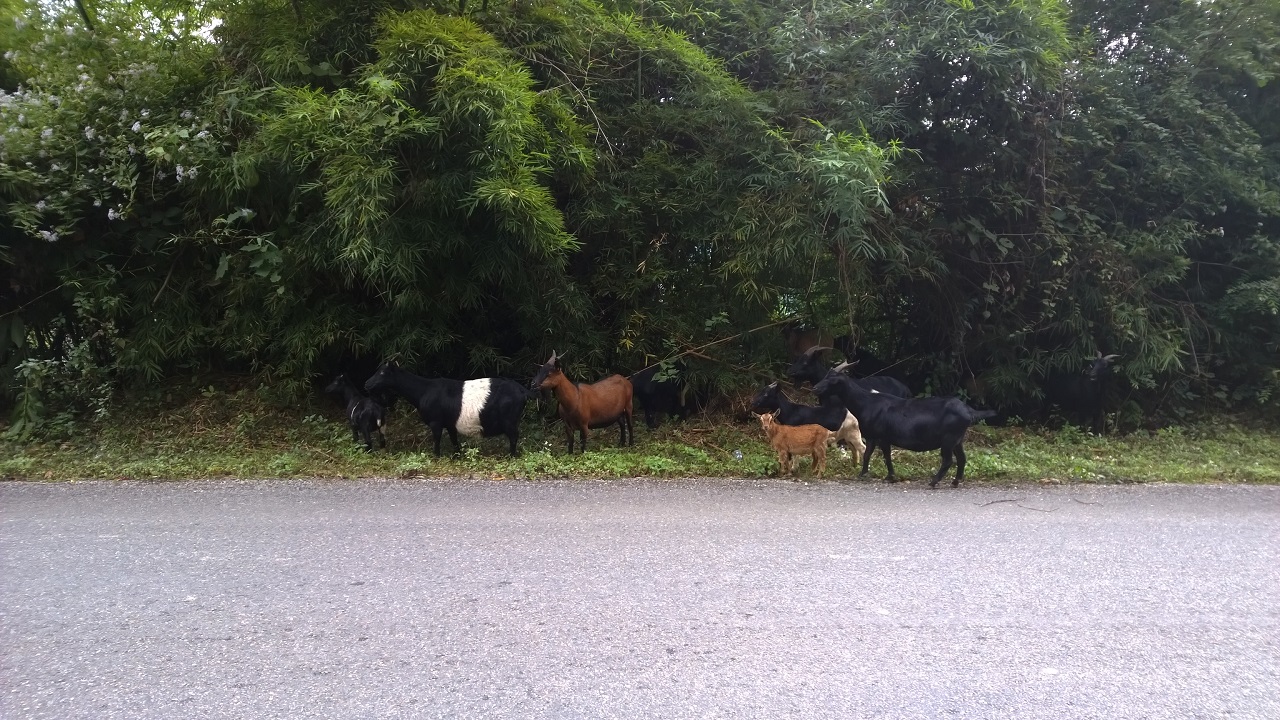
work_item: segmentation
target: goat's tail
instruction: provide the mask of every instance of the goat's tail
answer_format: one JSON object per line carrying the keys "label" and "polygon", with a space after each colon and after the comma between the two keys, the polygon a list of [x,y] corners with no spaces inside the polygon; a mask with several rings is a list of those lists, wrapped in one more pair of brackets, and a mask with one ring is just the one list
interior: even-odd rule
{"label": "goat's tail", "polygon": [[988,410],[979,411],[975,409],[972,414],[972,422],[977,422],[995,417],[1000,414],[998,411]]}

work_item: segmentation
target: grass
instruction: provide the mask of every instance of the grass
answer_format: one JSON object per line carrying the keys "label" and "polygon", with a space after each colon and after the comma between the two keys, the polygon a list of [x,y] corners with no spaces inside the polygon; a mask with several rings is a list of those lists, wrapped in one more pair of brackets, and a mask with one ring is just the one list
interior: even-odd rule
{"label": "grass", "polygon": [[[432,457],[430,432],[400,403],[387,430],[391,450],[368,453],[352,441],[340,408],[328,405],[291,410],[269,405],[248,389],[230,393],[208,389],[185,400],[133,404],[118,411],[117,419],[63,441],[0,441],[0,478],[57,481],[81,479],[161,479],[295,477],[481,477],[494,479],[584,477],[761,477],[777,474],[777,463],[756,420],[736,422],[731,418],[698,419],[649,431],[638,415],[635,447],[618,449],[616,429],[593,431],[589,453],[567,456],[560,422],[542,420],[530,406],[520,442],[521,456],[508,457],[506,438],[464,439],[462,453],[450,456],[451,444],[445,436],[443,458]],[[979,426],[972,430],[968,443],[967,483],[1114,483],[1149,482],[1280,483],[1280,430],[1251,428],[1222,420],[1148,433],[1099,438],[1069,427],[1056,432]],[[937,453],[894,452],[899,479],[923,482],[937,469]],[[833,449],[825,478],[846,480],[857,476],[849,457]],[[872,477],[883,478],[885,466],[878,458],[872,462]],[[808,460],[800,461],[800,479],[809,479]]]}

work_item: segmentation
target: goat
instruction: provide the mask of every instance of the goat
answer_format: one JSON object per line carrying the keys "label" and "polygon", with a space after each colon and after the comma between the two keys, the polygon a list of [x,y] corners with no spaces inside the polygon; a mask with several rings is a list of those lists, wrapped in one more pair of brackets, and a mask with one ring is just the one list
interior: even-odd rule
{"label": "goat", "polygon": [[392,362],[385,362],[364,385],[368,392],[391,392],[403,398],[416,408],[420,418],[432,431],[435,457],[440,457],[442,432],[447,430],[456,452],[461,448],[457,435],[489,437],[505,434],[509,440],[511,456],[518,455],[519,424],[529,395],[517,382],[502,378],[486,378],[463,381],[443,378],[427,379],[402,369]]}
{"label": "goat", "polygon": [[813,476],[820,477],[825,469],[826,446],[832,433],[821,425],[814,424],[798,425],[784,425],[775,421],[774,414],[764,413],[759,416],[763,428],[771,446],[778,454],[780,474],[794,474],[793,453],[808,453],[812,458]]}
{"label": "goat", "polygon": [[1105,432],[1105,393],[1111,371],[1111,362],[1119,356],[1115,354],[1104,355],[1098,350],[1096,357],[1092,359],[1083,374],[1054,373],[1046,377],[1043,384],[1045,407],[1056,404],[1067,414],[1085,418],[1086,422],[1090,423],[1095,434],[1100,435]]}
{"label": "goat", "polygon": [[776,381],[763,389],[751,400],[751,409],[758,413],[773,413],[777,423],[791,426],[811,424],[817,424],[832,432],[839,431],[846,419],[848,412],[846,408],[837,401],[824,403],[816,407],[798,404],[791,401],[783,394]]}
{"label": "goat", "polygon": [[360,393],[356,386],[343,374],[339,374],[325,389],[326,393],[337,394],[343,397],[348,423],[353,435],[353,440],[358,442],[362,436],[367,452],[373,452],[372,434],[377,434],[380,447],[386,448],[386,440],[382,430],[386,419],[386,409],[377,401]]}
{"label": "goat", "polygon": [[[807,350],[788,367],[786,373],[798,386],[806,381],[815,385],[825,377],[829,368],[822,362],[821,354],[833,349],[829,347],[815,346]],[[912,393],[906,385],[897,379],[886,376],[873,376],[854,379],[866,390],[904,398],[911,397]],[[843,367],[852,367],[857,361],[844,363]]]}
{"label": "goat", "polygon": [[[934,488],[952,464],[954,454],[957,470],[952,486],[957,487],[962,479],[966,460],[963,443],[970,425],[996,414],[992,411],[977,411],[955,397],[897,398],[881,393],[869,392],[842,372],[846,363],[833,369],[815,387],[815,393],[824,398],[837,397],[857,417],[863,432],[880,447],[888,472],[885,482],[895,482],[895,476],[891,456],[892,445],[915,451],[940,450],[942,463],[929,484]],[[867,473],[871,450],[863,458],[863,476]]]}
{"label": "goat", "polygon": [[[654,379],[663,369],[661,364],[657,364],[631,375],[629,379],[633,387],[633,397],[640,405],[644,413],[646,425],[652,430],[658,428],[659,412],[684,420],[688,415],[688,407],[685,397],[685,389],[675,378]],[[681,363],[676,366],[683,370]]]}
{"label": "goat", "polygon": [[582,453],[586,453],[588,429],[605,427],[617,423],[620,430],[620,447],[634,444],[632,421],[633,409],[633,390],[631,382],[621,375],[613,375],[592,384],[583,385],[570,381],[563,373],[560,356],[553,351],[551,357],[539,370],[532,380],[530,386],[532,390],[549,389],[556,395],[559,416],[565,423],[569,453],[573,454],[575,429],[580,433]]}

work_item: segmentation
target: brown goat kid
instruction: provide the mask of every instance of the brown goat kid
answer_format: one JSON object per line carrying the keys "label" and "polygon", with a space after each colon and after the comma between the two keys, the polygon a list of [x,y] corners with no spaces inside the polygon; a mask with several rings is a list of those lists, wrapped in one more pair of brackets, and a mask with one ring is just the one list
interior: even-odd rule
{"label": "brown goat kid", "polygon": [[760,414],[761,423],[772,447],[778,454],[781,474],[794,474],[793,454],[809,454],[812,458],[813,476],[820,477],[825,469],[826,448],[832,432],[817,424],[792,426],[782,425],[775,422],[773,413]]}
{"label": "brown goat kid", "polygon": [[602,428],[616,423],[620,430],[620,446],[634,445],[632,425],[633,405],[633,388],[629,380],[616,374],[592,384],[580,384],[570,381],[563,373],[559,357],[554,351],[551,358],[542,366],[531,382],[531,389],[548,389],[554,393],[558,402],[558,414],[565,423],[569,454],[574,453],[574,431],[580,432],[582,453],[586,451],[588,428]]}

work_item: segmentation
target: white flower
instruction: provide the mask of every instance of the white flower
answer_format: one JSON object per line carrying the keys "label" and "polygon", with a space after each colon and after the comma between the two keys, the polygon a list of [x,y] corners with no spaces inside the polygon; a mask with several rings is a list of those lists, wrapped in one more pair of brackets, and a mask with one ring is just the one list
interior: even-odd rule
{"label": "white flower", "polygon": [[140,116],[144,119],[148,118],[150,114],[150,110],[145,108],[140,111]]}
{"label": "white flower", "polygon": [[4,59],[10,61],[17,57],[17,52],[13,50],[4,52]]}
{"label": "white flower", "polygon": [[26,28],[27,24],[21,17],[15,17],[14,21],[16,29],[20,31]]}
{"label": "white flower", "polygon": [[41,230],[39,233],[41,237],[45,240],[49,242],[53,242],[57,241],[59,236],[56,232]]}
{"label": "white flower", "polygon": [[93,140],[97,132],[90,126],[86,126],[84,129],[84,134],[87,140]]}
{"label": "white flower", "polygon": [[141,131],[141,122],[136,120],[131,129],[133,132],[137,133]]}
{"label": "white flower", "polygon": [[50,169],[53,172],[59,172],[64,168],[58,163],[52,163]]}
{"label": "white flower", "polygon": [[54,133],[53,129],[45,127],[41,134],[42,139],[48,139],[52,137]]}
{"label": "white flower", "polygon": [[101,199],[95,199],[93,203],[94,207],[100,207],[102,203]]}
{"label": "white flower", "polygon": [[112,221],[119,219],[122,215],[113,208],[108,209],[108,219]]}
{"label": "white flower", "polygon": [[192,111],[188,110],[184,110],[180,115],[180,119],[187,120],[194,116],[193,115]]}
{"label": "white flower", "polygon": [[210,136],[209,130],[201,130],[195,137],[196,139],[200,139],[202,140]]}
{"label": "white flower", "polygon": [[41,200],[36,203],[35,208],[38,212],[43,212],[47,206],[45,200]]}

